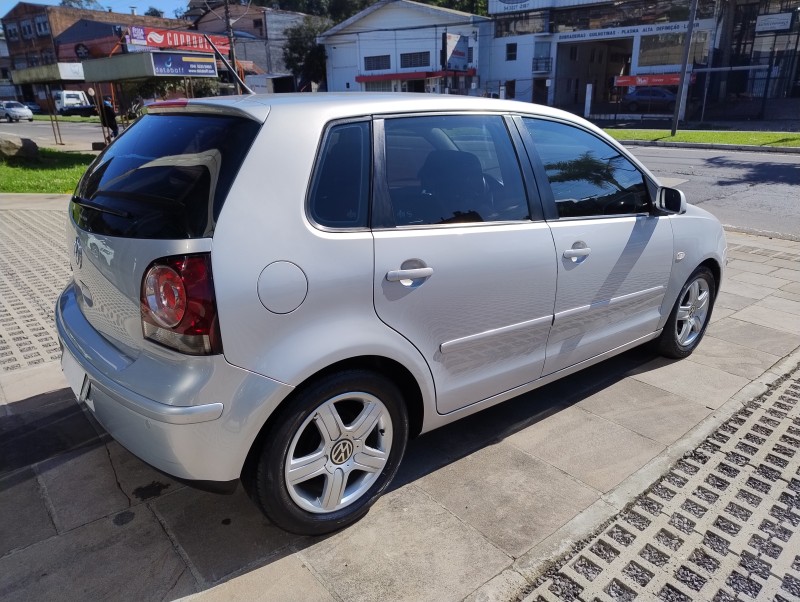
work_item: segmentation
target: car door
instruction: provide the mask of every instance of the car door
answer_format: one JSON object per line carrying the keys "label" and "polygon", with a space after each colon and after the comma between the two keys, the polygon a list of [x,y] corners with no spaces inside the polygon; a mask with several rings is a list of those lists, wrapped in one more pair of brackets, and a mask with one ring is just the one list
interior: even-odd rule
{"label": "car door", "polygon": [[588,130],[561,121],[522,117],[527,144],[532,145],[537,179],[545,184],[540,190],[547,218],[553,234],[558,262],[558,280],[553,324],[547,345],[544,375],[549,374],[645,337],[658,329],[661,305],[672,268],[673,240],[670,220],[652,213],[648,182],[633,162],[619,149]]}
{"label": "car door", "polygon": [[536,379],[541,375],[552,316],[556,282],[556,262],[551,231],[542,219],[539,197],[527,199],[534,189],[530,167],[526,181],[511,136],[520,136],[503,115],[470,115],[391,116],[375,121],[377,166],[373,226],[375,251],[374,300],[377,316],[415,345],[427,361],[435,382],[438,412],[448,413]]}

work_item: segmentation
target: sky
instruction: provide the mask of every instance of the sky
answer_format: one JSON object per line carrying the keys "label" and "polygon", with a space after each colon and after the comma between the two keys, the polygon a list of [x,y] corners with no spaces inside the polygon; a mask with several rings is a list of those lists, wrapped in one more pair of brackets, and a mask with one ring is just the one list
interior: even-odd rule
{"label": "sky", "polygon": [[[111,8],[113,12],[120,12],[129,13],[132,6],[136,8],[136,12],[141,15],[151,6],[152,6],[164,12],[164,16],[170,18],[174,18],[174,10],[178,8],[185,9],[188,4],[188,0],[98,0],[100,5],[107,10]],[[0,0],[0,18],[8,13],[18,2],[18,0]],[[60,0],[24,0],[33,4],[54,5],[58,5]]]}

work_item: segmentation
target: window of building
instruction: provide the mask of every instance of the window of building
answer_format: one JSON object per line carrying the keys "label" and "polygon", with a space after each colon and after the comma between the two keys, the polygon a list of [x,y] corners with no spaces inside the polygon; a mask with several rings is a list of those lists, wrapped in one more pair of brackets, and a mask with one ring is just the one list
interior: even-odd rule
{"label": "window of building", "polygon": [[430,51],[424,52],[402,53],[400,55],[400,68],[408,68],[425,67],[430,66]]}
{"label": "window of building", "polygon": [[[645,66],[682,64],[682,59],[686,33],[675,33],[646,36],[642,36],[640,45],[639,66]],[[691,54],[688,61],[705,65],[708,57],[708,31],[697,31],[693,36]]]}
{"label": "window of building", "polygon": [[54,50],[51,48],[47,48],[42,50],[41,55],[43,64],[52,64],[56,62],[56,58]]}
{"label": "window of building", "polygon": [[523,119],[533,139],[534,145],[544,165],[560,218],[602,216],[641,213],[649,210],[649,196],[643,176],[639,170],[616,149],[584,130],[561,123],[529,118]]}
{"label": "window of building", "polygon": [[364,67],[365,71],[386,70],[390,69],[391,67],[390,55],[380,55],[376,56],[364,56]]}
{"label": "window of building", "polygon": [[503,37],[536,33],[544,33],[549,32],[550,11],[545,10],[513,15],[514,16],[502,16],[498,15],[495,19],[495,37]]}
{"label": "window of building", "polygon": [[34,52],[27,53],[27,62],[30,67],[34,67],[39,65],[40,61],[38,53],[34,51]]}
{"label": "window of building", "polygon": [[472,64],[474,60],[474,47],[470,46],[469,48],[468,46],[468,56],[467,63]]}
{"label": "window of building", "polygon": [[16,23],[5,23],[4,29],[7,36],[9,40],[13,40],[15,41],[19,39],[19,30]]}
{"label": "window of building", "polygon": [[507,43],[506,46],[506,61],[516,61],[517,57],[517,43]]}
{"label": "window of building", "polygon": [[394,90],[392,81],[376,81],[372,82],[365,82],[364,87],[365,91],[370,92],[393,92]]}
{"label": "window of building", "polygon": [[38,15],[35,19],[36,31],[39,36],[46,36],[50,34],[50,30],[48,18],[46,15]]}
{"label": "window of building", "polygon": [[20,24],[21,33],[23,38],[28,39],[34,37],[34,31],[32,21],[28,20],[23,20]]}
{"label": "window of building", "polygon": [[319,225],[336,228],[366,227],[368,214],[371,154],[370,149],[370,124],[366,122],[333,125],[328,132],[319,155],[320,159],[315,172],[308,204],[310,217]]}
{"label": "window of building", "polygon": [[259,32],[260,33],[258,34],[263,36],[263,19],[258,18],[260,19],[253,19],[252,21],[252,25],[253,29]]}
{"label": "window of building", "polygon": [[[520,169],[512,143],[502,117],[483,115],[448,115],[389,119],[385,120],[385,172],[395,225],[404,226],[529,220],[530,213]],[[448,144],[434,147],[430,140],[444,141],[445,135]]]}

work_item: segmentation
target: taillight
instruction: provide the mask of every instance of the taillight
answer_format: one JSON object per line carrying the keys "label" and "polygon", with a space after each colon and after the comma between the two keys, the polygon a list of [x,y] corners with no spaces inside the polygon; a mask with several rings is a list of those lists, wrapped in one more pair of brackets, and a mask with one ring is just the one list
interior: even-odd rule
{"label": "taillight", "polygon": [[145,338],[184,353],[195,355],[205,355],[222,353],[211,265],[210,253],[192,255],[184,255],[161,258],[153,262],[145,272],[141,287],[141,311],[143,334]]}

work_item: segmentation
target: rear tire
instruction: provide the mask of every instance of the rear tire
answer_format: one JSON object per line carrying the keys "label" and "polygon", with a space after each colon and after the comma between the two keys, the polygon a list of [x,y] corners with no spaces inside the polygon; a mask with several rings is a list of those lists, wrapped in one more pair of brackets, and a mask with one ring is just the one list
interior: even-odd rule
{"label": "rear tire", "polygon": [[716,295],[716,282],[710,270],[703,266],[699,266],[692,274],[682,288],[668,319],[660,336],[657,340],[657,348],[659,353],[669,358],[680,359],[689,356],[700,343],[710,320]]}
{"label": "rear tire", "polygon": [[405,449],[409,428],[408,415],[401,393],[392,382],[378,374],[364,370],[350,370],[325,376],[298,391],[281,411],[266,434],[255,472],[254,495],[261,509],[277,526],[298,534],[319,535],[346,527],[363,517],[389,484],[396,473]]}

